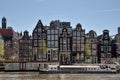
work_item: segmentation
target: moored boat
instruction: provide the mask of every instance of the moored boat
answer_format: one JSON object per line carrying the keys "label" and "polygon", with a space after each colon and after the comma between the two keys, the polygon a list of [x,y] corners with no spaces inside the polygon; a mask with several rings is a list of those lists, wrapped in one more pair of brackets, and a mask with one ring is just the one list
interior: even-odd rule
{"label": "moored boat", "polygon": [[117,68],[116,67],[112,67],[107,65],[87,65],[83,66],[77,65],[79,66],[75,65],[49,65],[47,69],[39,69],[39,73],[49,74],[50,72],[50,74],[55,73],[117,73]]}

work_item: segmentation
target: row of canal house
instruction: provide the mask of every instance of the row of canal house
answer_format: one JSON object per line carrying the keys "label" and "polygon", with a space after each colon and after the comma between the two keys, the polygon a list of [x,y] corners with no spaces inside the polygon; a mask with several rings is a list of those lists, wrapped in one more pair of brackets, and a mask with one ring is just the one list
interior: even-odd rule
{"label": "row of canal house", "polygon": [[77,24],[75,28],[72,29],[70,22],[60,22],[59,20],[55,21],[51,21],[50,26],[44,26],[41,21],[42,20],[39,20],[33,31],[32,36],[30,36],[28,31],[24,31],[23,36],[22,33],[19,34],[12,29],[12,27],[7,27],[7,21],[5,17],[3,17],[2,20],[2,25],[0,29],[1,40],[3,41],[3,45],[4,49],[2,52],[4,51],[4,55],[1,55],[4,57],[5,61],[33,61],[38,62],[45,66],[47,66],[47,64],[70,64],[89,63],[93,63],[91,64],[98,63],[111,63],[115,61],[118,61],[120,64],[120,26],[118,29],[118,33],[112,38],[109,34],[109,30],[103,30],[103,34],[99,36],[97,36],[96,32],[92,30],[87,33],[86,35],[85,30],[84,28],[83,30],[81,24]]}
{"label": "row of canal house", "polygon": [[39,20],[33,31],[32,36],[29,36],[28,30],[27,32],[26,30],[19,41],[19,55],[20,61],[34,61],[39,62],[45,66],[45,68],[47,64],[64,64],[62,65],[69,64],[90,63],[94,64],[97,63],[113,63],[111,62],[118,60],[119,62],[120,52],[120,37],[120,33],[117,34],[113,40],[109,35],[109,30],[104,30],[102,35],[98,36],[97,36],[96,32],[92,30],[85,34],[85,29],[82,29],[82,25],[78,23],[74,29],[73,30],[69,22],[60,22],[59,20],[57,21],[51,21],[50,26],[44,26],[41,21],[42,20]]}

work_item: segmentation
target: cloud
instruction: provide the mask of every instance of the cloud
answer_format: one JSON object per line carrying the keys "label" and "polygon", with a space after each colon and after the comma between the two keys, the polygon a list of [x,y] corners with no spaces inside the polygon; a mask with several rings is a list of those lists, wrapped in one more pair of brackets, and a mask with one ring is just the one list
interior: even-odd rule
{"label": "cloud", "polygon": [[108,9],[106,10],[102,10],[97,12],[120,12],[120,9]]}

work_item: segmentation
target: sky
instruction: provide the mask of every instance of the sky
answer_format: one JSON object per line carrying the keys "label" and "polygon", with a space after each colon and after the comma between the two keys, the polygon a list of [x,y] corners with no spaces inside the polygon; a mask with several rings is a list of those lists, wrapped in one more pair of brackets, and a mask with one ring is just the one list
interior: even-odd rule
{"label": "sky", "polygon": [[7,26],[11,26],[15,31],[19,32],[27,30],[29,31],[29,34],[32,34],[32,32],[36,25],[39,19],[40,21],[40,18],[44,26],[45,25],[49,25],[49,23],[53,20],[58,20],[66,22],[71,22],[71,25],[74,29],[78,22],[79,23],[81,24],[83,29],[85,29],[86,34],[87,33],[91,30],[92,30],[96,31],[97,35],[99,35],[103,33],[103,30],[107,29],[110,31],[110,35],[114,35],[118,33],[117,29],[120,25],[120,0],[0,0],[0,19],[2,19],[2,17],[6,17],[7,21]]}

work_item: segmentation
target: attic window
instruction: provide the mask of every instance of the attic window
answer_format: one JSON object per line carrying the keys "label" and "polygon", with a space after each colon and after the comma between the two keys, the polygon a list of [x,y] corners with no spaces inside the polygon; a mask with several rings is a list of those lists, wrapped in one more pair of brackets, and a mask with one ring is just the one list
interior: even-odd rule
{"label": "attic window", "polygon": [[41,29],[39,27],[38,32],[41,32]]}

